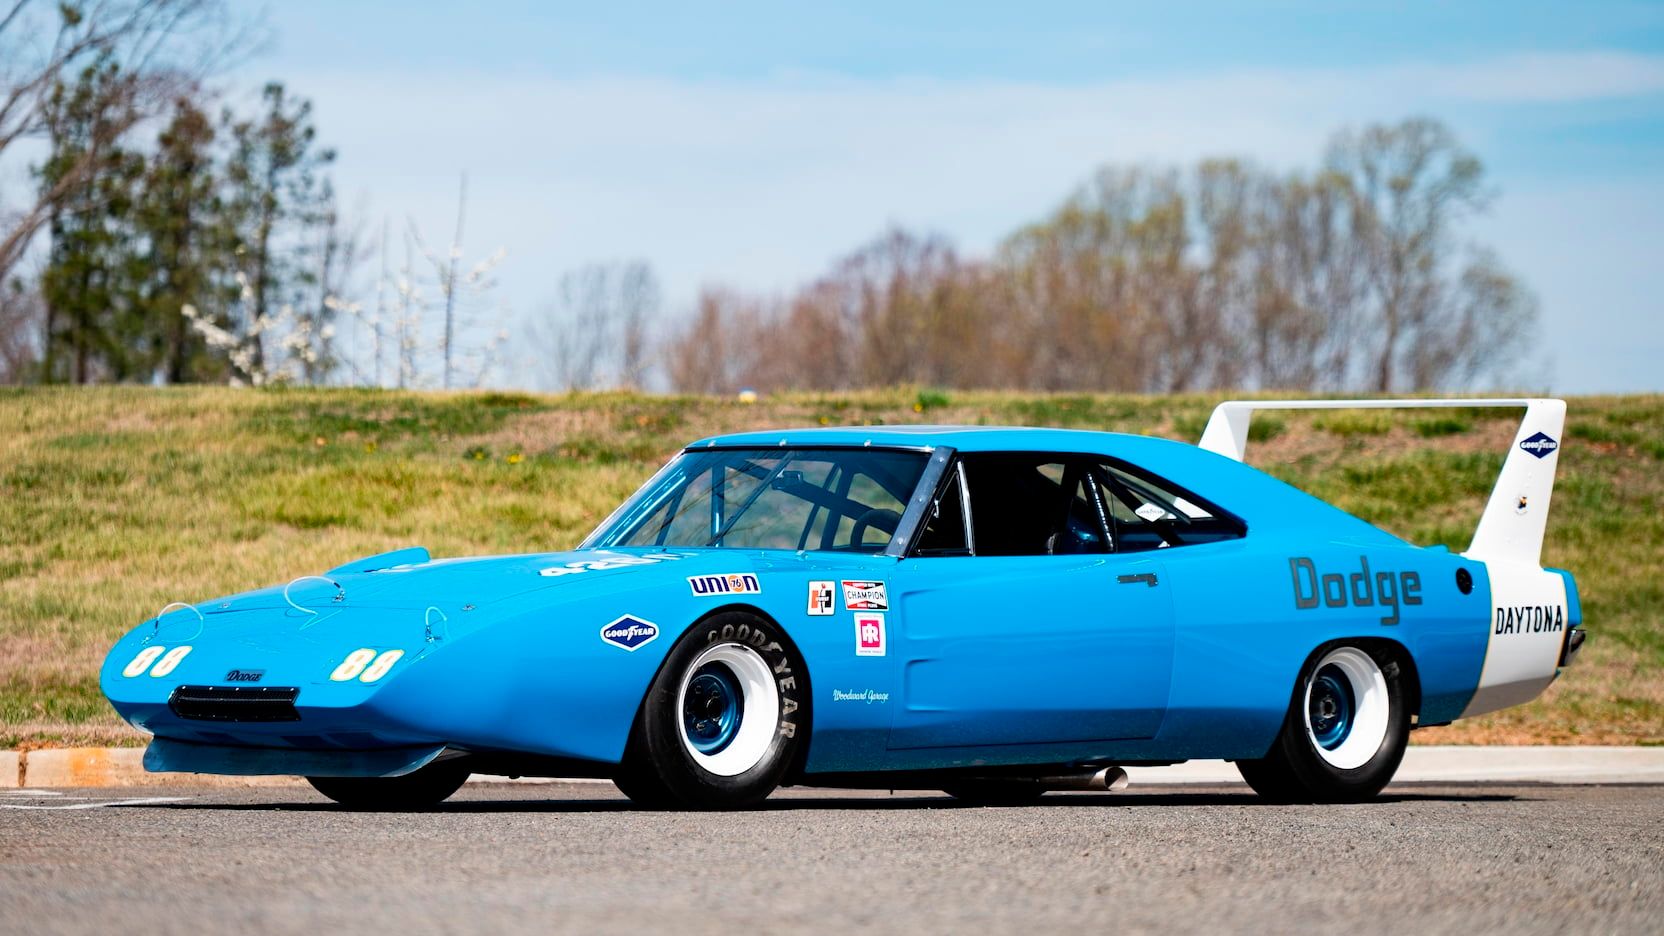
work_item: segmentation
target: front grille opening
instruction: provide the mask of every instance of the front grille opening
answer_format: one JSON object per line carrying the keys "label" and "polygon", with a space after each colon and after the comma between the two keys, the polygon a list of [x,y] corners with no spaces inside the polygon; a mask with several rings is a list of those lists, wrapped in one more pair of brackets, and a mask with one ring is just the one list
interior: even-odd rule
{"label": "front grille opening", "polygon": [[178,686],[169,698],[169,709],[180,719],[226,722],[288,722],[301,720],[295,705],[299,690],[295,687],[253,686]]}

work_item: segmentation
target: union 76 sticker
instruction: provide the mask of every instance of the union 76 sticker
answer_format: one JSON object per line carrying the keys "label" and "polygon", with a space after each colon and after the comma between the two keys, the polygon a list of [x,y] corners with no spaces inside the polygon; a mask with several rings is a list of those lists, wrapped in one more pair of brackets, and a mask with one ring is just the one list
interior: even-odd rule
{"label": "union 76 sticker", "polygon": [[886,656],[885,614],[879,613],[858,613],[854,615],[856,635],[856,656]]}
{"label": "union 76 sticker", "polygon": [[835,613],[834,601],[835,583],[831,581],[810,581],[808,585],[808,592],[807,615],[812,616],[829,616]]}

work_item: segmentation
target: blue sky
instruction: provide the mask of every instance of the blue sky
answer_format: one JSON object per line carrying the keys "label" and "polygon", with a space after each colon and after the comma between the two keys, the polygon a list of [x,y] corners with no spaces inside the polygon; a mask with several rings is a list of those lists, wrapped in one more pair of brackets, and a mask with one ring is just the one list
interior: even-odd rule
{"label": "blue sky", "polygon": [[[832,9],[783,4],[452,4],[289,0],[267,10],[273,43],[232,77],[246,87],[276,76],[315,100],[321,135],[341,151],[337,182],[368,218],[413,219],[435,241],[447,236],[459,172],[470,173],[469,258],[507,247],[497,296],[516,316],[534,312],[555,294],[559,273],[587,262],[642,257],[659,271],[673,316],[707,283],[783,291],[893,223],[938,232],[975,254],[1046,211],[1103,162],[1169,164],[1239,154],[1276,169],[1310,165],[1339,126],[1423,114],[1446,120],[1483,159],[1499,198],[1471,229],[1534,288],[1543,305],[1543,351],[1551,367],[1521,373],[1520,386],[1572,393],[1664,389],[1664,35],[1664,5],[1635,3],[1273,4],[842,4]],[[538,368],[529,359],[516,372],[528,383]]]}

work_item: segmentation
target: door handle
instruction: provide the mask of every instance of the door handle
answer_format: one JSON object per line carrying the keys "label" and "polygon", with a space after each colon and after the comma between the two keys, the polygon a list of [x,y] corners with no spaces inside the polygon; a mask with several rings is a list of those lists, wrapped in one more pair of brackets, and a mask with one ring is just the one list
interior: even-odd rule
{"label": "door handle", "polygon": [[1156,587],[1158,584],[1157,576],[1153,573],[1144,573],[1142,574],[1118,575],[1118,582],[1122,584],[1132,584],[1143,583],[1150,587]]}

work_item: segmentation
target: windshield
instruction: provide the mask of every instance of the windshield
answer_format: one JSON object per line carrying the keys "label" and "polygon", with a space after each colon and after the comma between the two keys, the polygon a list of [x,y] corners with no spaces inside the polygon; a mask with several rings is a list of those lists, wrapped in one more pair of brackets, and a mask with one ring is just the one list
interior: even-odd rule
{"label": "windshield", "polygon": [[626,546],[721,547],[878,553],[884,550],[895,533],[908,500],[926,466],[928,456],[921,452],[857,449],[705,449],[682,454],[634,496],[614,519],[593,534],[584,545],[599,548]]}

